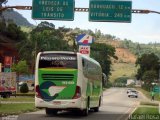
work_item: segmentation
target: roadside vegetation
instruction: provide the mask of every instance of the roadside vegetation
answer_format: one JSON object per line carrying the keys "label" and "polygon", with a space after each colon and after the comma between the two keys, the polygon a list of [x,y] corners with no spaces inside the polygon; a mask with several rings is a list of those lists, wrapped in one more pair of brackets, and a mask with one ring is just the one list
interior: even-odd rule
{"label": "roadside vegetation", "polygon": [[144,54],[148,54],[153,53],[160,58],[160,43],[152,42],[154,43],[145,44],[135,43],[130,40],[124,39],[122,42],[121,47],[129,49],[132,53],[138,56],[142,56]]}
{"label": "roadside vegetation", "polygon": [[159,111],[159,104],[158,103],[148,102],[141,102],[139,107],[130,115],[129,120],[159,120],[160,116]]}
{"label": "roadside vegetation", "polygon": [[[24,113],[28,112],[32,112],[37,110],[39,109],[35,108],[35,105],[34,100],[35,102],[34,96],[18,96],[16,97],[12,96],[9,98],[0,98],[0,116],[13,115]],[[21,94],[23,93],[18,93]],[[24,93],[23,95],[25,95]]]}
{"label": "roadside vegetation", "polygon": [[34,103],[21,103],[23,104],[19,103],[9,104],[10,103],[6,104],[2,104],[1,102],[0,107],[0,116],[13,115],[15,115],[28,112],[32,112],[37,110],[35,107]]}
{"label": "roadside vegetation", "polygon": [[27,96],[20,96],[14,97],[15,96],[8,98],[0,98],[0,103],[1,101],[14,102],[33,102],[34,104],[34,96],[31,97]]}
{"label": "roadside vegetation", "polygon": [[157,57],[154,53],[151,53],[147,54],[143,54],[142,56],[138,57],[137,62],[136,60],[136,65],[138,68],[136,76],[137,80],[143,80],[144,84],[143,83],[142,88],[150,92],[151,91],[153,91],[153,85],[151,84],[155,83],[155,84],[157,83],[158,85],[159,72],[160,62],[158,56]]}
{"label": "roadside vegetation", "polygon": [[151,106],[148,106],[144,107],[140,107],[137,109],[136,110],[133,114],[134,115],[138,114],[136,115],[141,114],[141,115],[144,114],[144,115],[147,114],[145,115],[149,114],[147,115],[152,114],[159,114],[158,109],[158,107]]}
{"label": "roadside vegetation", "polygon": [[129,120],[159,120],[160,116],[158,109],[158,107],[140,107],[137,109],[136,110],[129,118]]}
{"label": "roadside vegetation", "polygon": [[117,79],[121,77],[126,77],[132,79],[135,77],[136,72],[136,68],[134,63],[114,63],[113,62],[112,67],[111,73],[112,73],[110,77],[110,81],[113,82]]}
{"label": "roadside vegetation", "polygon": [[[142,92],[147,98],[151,100],[151,92],[146,90],[142,88],[136,88],[137,90]],[[156,101],[160,101],[160,94],[156,93],[154,98]]]}
{"label": "roadside vegetation", "polygon": [[21,29],[23,32],[30,33],[34,27],[31,27],[21,26]]}
{"label": "roadside vegetation", "polygon": [[159,103],[154,102],[150,102],[142,101],[140,103],[141,106],[157,106],[158,108],[159,104]]}

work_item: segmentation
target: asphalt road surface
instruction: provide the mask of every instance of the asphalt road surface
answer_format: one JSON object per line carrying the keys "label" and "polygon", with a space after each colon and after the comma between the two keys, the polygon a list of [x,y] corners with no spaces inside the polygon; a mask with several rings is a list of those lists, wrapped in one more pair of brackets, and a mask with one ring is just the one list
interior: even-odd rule
{"label": "asphalt road surface", "polygon": [[49,116],[46,115],[44,110],[42,110],[35,112],[24,114],[22,114],[18,116],[18,120],[80,120],[78,119],[83,120],[125,120],[128,118],[129,114],[133,112],[133,111],[138,105],[140,100],[144,99],[142,95],[140,93],[138,98],[130,98],[128,97],[126,92],[127,90],[127,88],[110,88],[112,89],[107,89],[103,94],[103,103],[101,107],[99,112],[96,112],[90,111],[88,116],[84,117],[72,112],[62,112],[57,115]]}

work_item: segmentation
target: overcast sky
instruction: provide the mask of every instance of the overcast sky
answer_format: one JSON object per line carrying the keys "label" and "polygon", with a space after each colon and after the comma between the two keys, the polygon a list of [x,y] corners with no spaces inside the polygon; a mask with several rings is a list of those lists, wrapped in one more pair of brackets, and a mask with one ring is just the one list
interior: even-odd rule
{"label": "overcast sky", "polygon": [[[95,29],[99,29],[102,33],[107,34],[115,35],[117,37],[124,39],[126,38],[134,42],[145,43],[147,43],[152,42],[152,43],[156,42],[160,43],[160,14],[156,14],[152,13],[148,14],[137,14],[133,13],[132,16],[132,22],[130,23],[125,23],[105,22],[89,22],[88,19],[88,12],[75,12],[75,14],[74,21],[59,21],[51,20],[47,22],[52,22],[56,27],[56,28],[64,26],[67,28],[73,28],[77,27],[83,29],[90,29],[95,32]],[[132,0],[132,9],[146,9],[150,10],[159,11],[160,13],[160,0]],[[32,4],[32,0],[8,0],[7,6],[16,6],[14,5],[31,6]],[[24,16],[31,23],[35,25],[36,25],[42,21],[38,20],[33,20],[31,17],[31,10],[18,10],[18,12]],[[76,8],[80,7],[84,7],[89,8],[89,0],[75,0],[75,6]]]}

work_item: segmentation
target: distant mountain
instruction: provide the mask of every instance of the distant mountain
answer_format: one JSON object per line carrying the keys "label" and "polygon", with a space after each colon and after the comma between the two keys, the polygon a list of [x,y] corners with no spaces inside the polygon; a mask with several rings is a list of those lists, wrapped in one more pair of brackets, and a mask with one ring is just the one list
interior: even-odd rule
{"label": "distant mountain", "polygon": [[6,21],[12,21],[19,26],[24,26],[31,27],[34,25],[30,23],[29,23],[27,19],[25,18],[20,14],[12,9],[8,10],[5,10],[2,14]]}

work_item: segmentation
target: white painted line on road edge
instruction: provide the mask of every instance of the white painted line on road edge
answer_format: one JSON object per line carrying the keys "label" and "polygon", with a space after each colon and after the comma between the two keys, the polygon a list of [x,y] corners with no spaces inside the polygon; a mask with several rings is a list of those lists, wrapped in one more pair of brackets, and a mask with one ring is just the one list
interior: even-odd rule
{"label": "white painted line on road edge", "polygon": [[138,107],[140,103],[139,101],[136,101],[134,105],[136,107],[130,112],[129,116],[124,120],[128,120],[130,117],[135,111]]}
{"label": "white painted line on road edge", "polygon": [[[120,117],[120,118],[115,119],[118,120],[128,120],[129,118],[137,108],[139,105],[139,101],[136,101],[133,106],[134,108],[135,106],[134,110],[132,107],[127,110],[124,114],[123,116],[123,113]],[[122,117],[126,117],[124,116],[126,115],[128,115],[126,114],[130,115],[125,118]],[[122,118],[123,118],[124,119],[122,119]]]}

